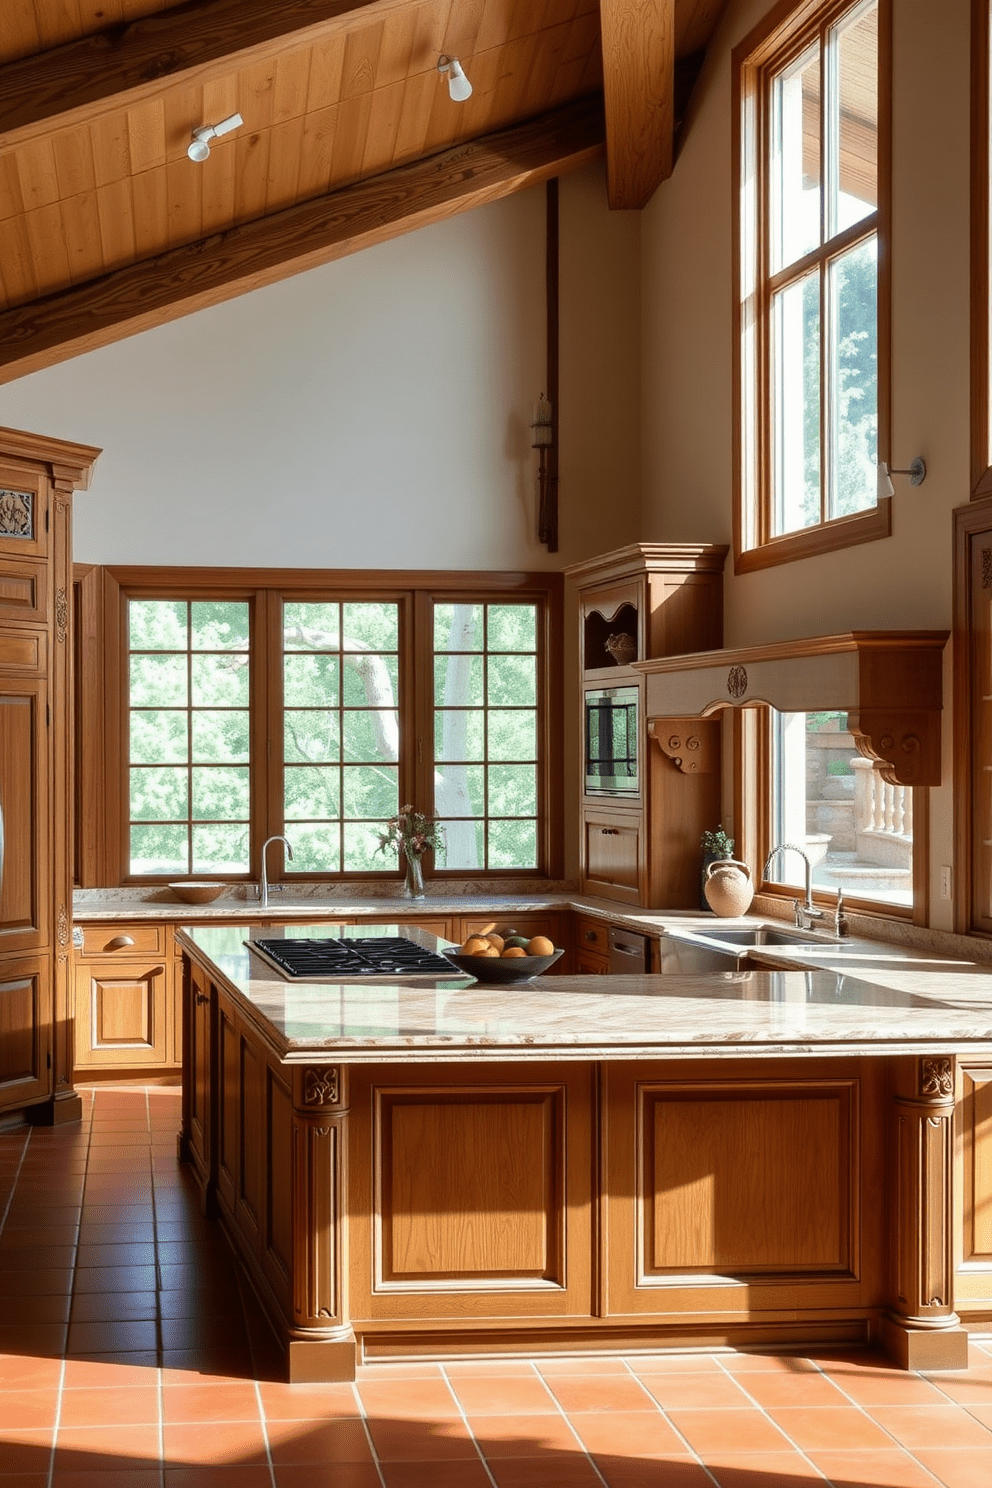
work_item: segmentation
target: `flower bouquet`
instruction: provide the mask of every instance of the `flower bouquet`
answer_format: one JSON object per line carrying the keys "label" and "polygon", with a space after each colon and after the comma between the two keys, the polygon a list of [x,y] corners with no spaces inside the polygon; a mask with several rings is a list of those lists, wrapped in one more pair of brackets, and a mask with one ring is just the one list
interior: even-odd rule
{"label": "flower bouquet", "polygon": [[445,850],[444,828],[436,817],[426,815],[408,804],[400,807],[399,812],[385,823],[385,830],[379,834],[378,852],[392,851],[404,857],[406,864],[406,874],[403,892],[406,897],[421,898],[425,894],[421,862],[423,855],[429,850],[437,852]]}

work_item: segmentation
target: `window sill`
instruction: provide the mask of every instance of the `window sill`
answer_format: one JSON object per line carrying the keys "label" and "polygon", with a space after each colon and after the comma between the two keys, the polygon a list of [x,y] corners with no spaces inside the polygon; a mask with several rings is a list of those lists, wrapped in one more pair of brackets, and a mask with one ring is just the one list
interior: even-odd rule
{"label": "window sill", "polygon": [[772,539],[758,546],[735,552],[734,574],[742,574],[889,537],[892,529],[892,497],[884,497],[871,510]]}

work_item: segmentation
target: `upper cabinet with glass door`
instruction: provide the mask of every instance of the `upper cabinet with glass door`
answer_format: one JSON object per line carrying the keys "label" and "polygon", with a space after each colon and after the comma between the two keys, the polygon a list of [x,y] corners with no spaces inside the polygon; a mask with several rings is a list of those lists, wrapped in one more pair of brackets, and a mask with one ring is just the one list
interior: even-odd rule
{"label": "upper cabinet with glass door", "polygon": [[889,534],[889,502],[878,498],[878,462],[888,437],[888,347],[878,328],[887,324],[887,118],[888,0],[863,0],[857,4],[825,4],[811,14],[807,4],[769,32],[767,22],[734,53],[740,124],[740,292],[738,301],[740,441],[737,457],[737,571],[744,571]]}

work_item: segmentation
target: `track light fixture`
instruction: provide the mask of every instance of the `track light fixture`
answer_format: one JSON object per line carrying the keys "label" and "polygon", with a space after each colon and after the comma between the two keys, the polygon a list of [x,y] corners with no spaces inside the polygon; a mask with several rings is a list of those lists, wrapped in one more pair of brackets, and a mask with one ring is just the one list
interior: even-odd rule
{"label": "track light fixture", "polygon": [[196,163],[203,163],[210,156],[210,141],[240,127],[244,122],[240,113],[236,113],[214,125],[203,125],[193,129],[191,142],[187,148],[188,157]]}
{"label": "track light fixture", "polygon": [[452,101],[459,102],[465,101],[472,95],[473,89],[458,59],[442,54],[439,58],[437,66],[439,73],[447,73],[449,95]]}

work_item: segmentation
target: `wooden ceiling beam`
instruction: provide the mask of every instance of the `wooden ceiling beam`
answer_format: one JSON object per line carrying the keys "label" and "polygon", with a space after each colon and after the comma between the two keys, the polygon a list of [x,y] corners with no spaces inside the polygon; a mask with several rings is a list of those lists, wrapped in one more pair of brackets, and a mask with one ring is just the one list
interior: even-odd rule
{"label": "wooden ceiling beam", "polygon": [[674,123],[675,0],[600,0],[606,127],[608,199],[612,209],[641,209],[672,171]]}
{"label": "wooden ceiling beam", "polygon": [[412,0],[189,0],[185,3],[0,66],[0,146],[24,143],[56,128],[66,128],[161,92],[165,83],[201,83],[258,59],[308,44],[356,22],[409,6]]}
{"label": "wooden ceiling beam", "polygon": [[345,188],[126,267],[102,277],[0,313],[0,384],[128,336],[502,197],[585,164],[603,152],[604,134],[601,101],[595,96],[505,130],[353,184]]}

